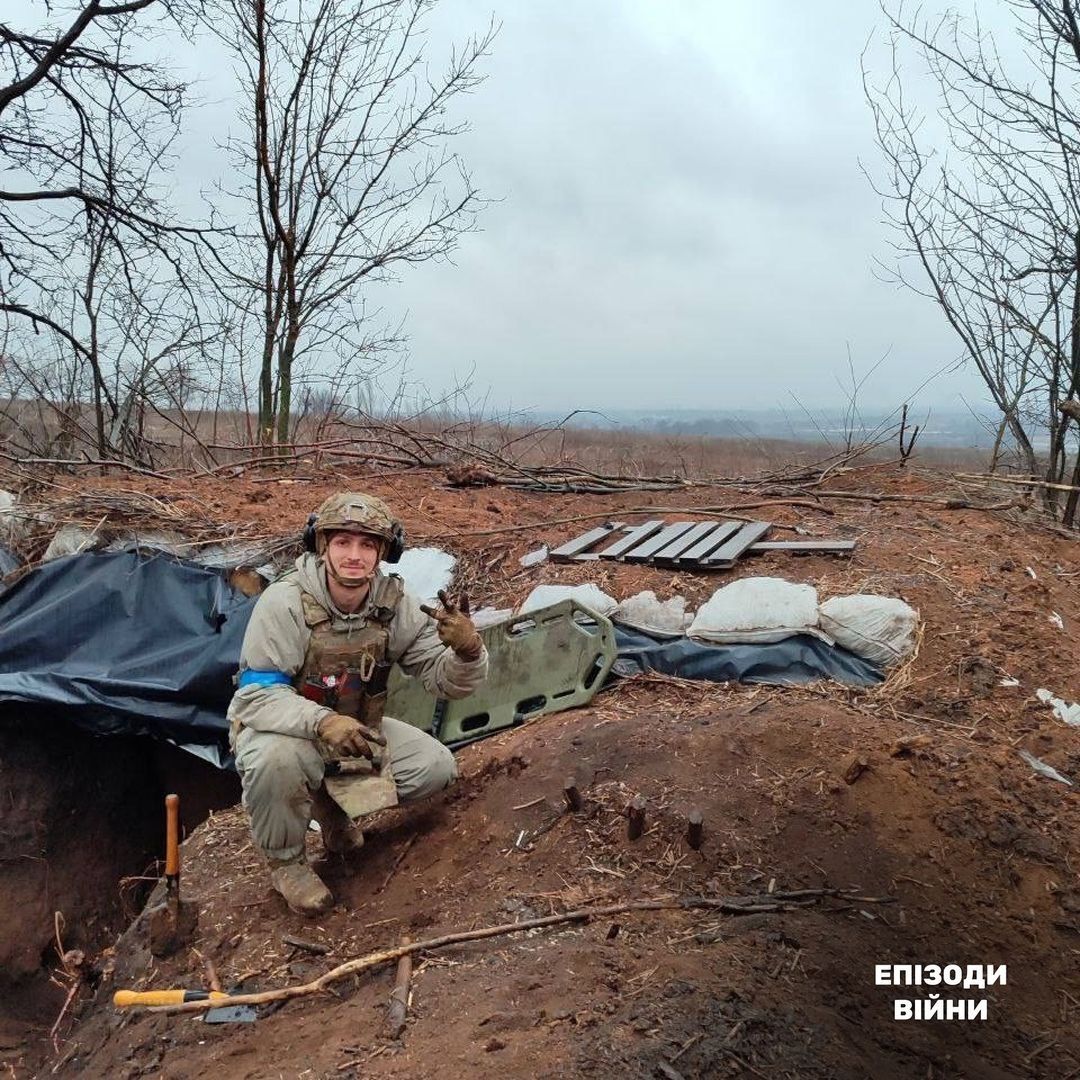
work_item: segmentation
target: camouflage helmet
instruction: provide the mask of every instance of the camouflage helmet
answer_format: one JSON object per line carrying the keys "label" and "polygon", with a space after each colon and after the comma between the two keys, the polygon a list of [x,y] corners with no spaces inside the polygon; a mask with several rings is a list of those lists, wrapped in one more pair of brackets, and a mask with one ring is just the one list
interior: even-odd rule
{"label": "camouflage helmet", "polygon": [[321,504],[314,516],[313,527],[316,552],[321,555],[325,552],[329,532],[346,531],[376,536],[385,542],[388,550],[388,561],[397,561],[392,552],[396,545],[403,545],[403,528],[383,501],[376,497],[358,492],[345,492],[332,495]]}

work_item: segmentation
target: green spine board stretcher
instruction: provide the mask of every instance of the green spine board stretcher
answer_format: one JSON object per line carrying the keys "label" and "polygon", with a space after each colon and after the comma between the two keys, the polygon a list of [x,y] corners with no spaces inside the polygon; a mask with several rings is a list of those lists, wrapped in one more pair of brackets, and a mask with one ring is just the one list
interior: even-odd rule
{"label": "green spine board stretcher", "polygon": [[615,635],[610,621],[572,598],[532,612],[514,616],[479,631],[489,653],[489,677],[471,696],[453,701],[439,700],[426,691],[420,680],[404,675],[396,665],[390,676],[386,714],[436,735],[442,742],[450,745],[464,743],[544,715],[586,705],[604,682],[616,658]]}

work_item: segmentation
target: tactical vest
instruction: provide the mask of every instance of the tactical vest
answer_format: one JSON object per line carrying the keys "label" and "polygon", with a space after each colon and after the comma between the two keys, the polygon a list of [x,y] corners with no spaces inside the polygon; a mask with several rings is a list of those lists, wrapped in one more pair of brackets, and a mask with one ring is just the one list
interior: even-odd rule
{"label": "tactical vest", "polygon": [[336,630],[332,614],[313,596],[301,589],[303,616],[311,634],[302,668],[294,683],[301,694],[376,729],[382,718],[387,696],[387,681],[392,664],[388,658],[390,627],[404,591],[403,580],[397,575],[377,575],[372,582],[370,601],[364,618],[351,620],[349,626]]}

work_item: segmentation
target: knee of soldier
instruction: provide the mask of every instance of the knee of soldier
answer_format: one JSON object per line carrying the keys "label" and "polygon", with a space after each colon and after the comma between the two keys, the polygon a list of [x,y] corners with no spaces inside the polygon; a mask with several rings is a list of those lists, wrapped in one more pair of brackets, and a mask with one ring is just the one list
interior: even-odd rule
{"label": "knee of soldier", "polygon": [[245,791],[256,796],[289,796],[300,787],[311,783],[307,761],[311,748],[302,740],[288,736],[265,733],[251,733],[255,738],[244,739],[248,732],[243,732],[237,742],[237,768],[240,773]]}
{"label": "knee of soldier", "polygon": [[439,744],[439,751],[432,764],[432,782],[435,790],[442,790],[452,785],[458,778],[458,770],[456,760],[452,752],[444,744]]}
{"label": "knee of soldier", "polygon": [[413,762],[407,771],[408,775],[394,778],[399,782],[399,793],[403,799],[410,800],[423,798],[448,788],[458,777],[456,761],[450,750],[443,745],[432,740],[431,745],[427,747],[422,762]]}

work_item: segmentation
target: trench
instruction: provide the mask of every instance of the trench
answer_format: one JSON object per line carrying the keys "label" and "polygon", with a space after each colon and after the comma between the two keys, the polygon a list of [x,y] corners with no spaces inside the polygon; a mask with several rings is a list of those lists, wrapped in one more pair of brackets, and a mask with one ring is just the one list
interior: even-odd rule
{"label": "trench", "polygon": [[64,991],[49,978],[59,966],[59,947],[83,950],[92,963],[137,915],[162,868],[164,852],[164,794],[175,791],[181,798],[182,836],[204,820],[211,811],[236,804],[240,797],[239,779],[174,746],[147,737],[92,735],[56,713],[22,705],[0,709],[0,1060],[19,1058],[45,1039],[64,1001]]}

